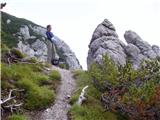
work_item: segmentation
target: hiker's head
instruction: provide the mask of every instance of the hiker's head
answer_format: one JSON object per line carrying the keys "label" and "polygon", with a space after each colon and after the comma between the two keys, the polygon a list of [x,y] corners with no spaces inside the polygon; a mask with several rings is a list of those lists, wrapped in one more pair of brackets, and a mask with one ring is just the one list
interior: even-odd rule
{"label": "hiker's head", "polygon": [[51,31],[51,25],[47,25],[47,31]]}

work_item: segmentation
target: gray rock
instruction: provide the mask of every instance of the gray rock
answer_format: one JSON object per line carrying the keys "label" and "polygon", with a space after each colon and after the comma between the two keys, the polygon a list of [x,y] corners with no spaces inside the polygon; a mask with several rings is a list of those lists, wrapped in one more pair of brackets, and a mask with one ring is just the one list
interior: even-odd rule
{"label": "gray rock", "polygon": [[38,34],[39,35],[45,36],[46,38],[46,29],[42,27],[38,26],[33,26],[32,28],[32,25],[29,25],[29,26],[33,31],[34,32]]}
{"label": "gray rock", "polygon": [[129,43],[126,47],[125,49],[127,54],[128,55],[134,58],[135,57],[139,55],[140,53],[140,49],[136,46],[132,44]]}
{"label": "gray rock", "polygon": [[34,51],[35,52],[34,56],[35,56],[41,61],[46,61],[47,59],[47,46],[44,42],[39,40],[38,38],[36,41],[37,42],[34,42],[31,46],[31,47]]}
{"label": "gray rock", "polygon": [[102,23],[98,25],[93,34],[92,37],[91,41],[89,45],[89,50],[87,60],[88,69],[92,63],[95,62],[99,63],[100,65],[102,62],[102,56],[106,54],[117,64],[122,65],[126,64],[126,58],[125,49],[122,47],[125,47],[125,44],[121,41],[119,39],[114,26],[113,25],[113,24],[106,19],[102,22]]}
{"label": "gray rock", "polygon": [[56,36],[54,37],[55,41],[56,42],[54,42],[58,49],[62,51],[62,52],[65,57],[67,63],[69,67],[69,69],[73,70],[78,69],[82,69],[81,65],[79,63],[78,59],[76,57],[75,53],[73,52],[72,51],[68,45],[62,40],[60,39]]}
{"label": "gray rock", "polygon": [[22,37],[20,36],[17,37],[19,38],[17,39],[22,40]]}
{"label": "gray rock", "polygon": [[102,62],[103,55],[107,54],[117,65],[122,65],[126,64],[126,59],[129,58],[132,64],[134,69],[138,69],[139,68],[142,61],[145,60],[149,60],[157,58],[155,57],[160,57],[160,49],[159,47],[155,45],[151,46],[148,42],[142,40],[140,36],[136,33],[130,30],[125,32],[124,37],[128,45],[126,45],[120,40],[119,39],[115,28],[112,23],[105,19],[102,23],[98,25],[93,34],[92,37],[91,41],[89,45],[89,48],[87,60],[88,69],[92,63],[95,62],[99,64],[103,63]]}
{"label": "gray rock", "polygon": [[[56,45],[57,49],[62,51],[62,53],[65,57],[65,61],[66,61],[69,67],[69,69],[73,70],[76,69],[82,69],[82,68],[74,52],[72,52],[72,51],[68,45],[62,40],[55,36],[55,38],[54,36],[55,40],[54,44]],[[42,40],[47,41],[48,41],[46,35],[46,29],[42,27],[38,26],[33,26],[33,27],[30,25],[28,26],[37,34],[42,36]],[[48,45],[47,49],[48,47],[48,50],[50,50]],[[48,53],[49,54],[49,53],[52,54],[52,52],[48,52]],[[48,55],[48,56],[52,56],[50,55]],[[48,44],[49,46],[49,43]]]}
{"label": "gray rock", "polygon": [[93,35],[92,36],[91,43],[90,44],[96,39],[101,37],[104,36],[113,36],[117,38],[118,38],[118,36],[116,32],[115,33],[115,28],[111,22],[109,21],[107,20],[109,19],[105,19],[101,24],[99,24],[95,30]]}
{"label": "gray rock", "polygon": [[36,39],[36,36],[30,36],[30,39]]}
{"label": "gray rock", "polygon": [[30,37],[29,29],[27,25],[22,25],[24,26],[20,28],[20,33],[24,39],[25,40],[29,39]]}
{"label": "gray rock", "polygon": [[140,50],[141,54],[150,59],[155,59],[157,57],[157,53],[153,50],[151,45],[147,42],[142,40],[139,35],[138,35],[134,32],[130,30],[128,31],[126,31],[124,35],[124,37],[127,43],[133,44],[134,45]]}
{"label": "gray rock", "polygon": [[9,24],[11,23],[11,20],[9,19],[7,19],[6,23]]}
{"label": "gray rock", "polygon": [[132,61],[133,68],[137,70],[140,66],[141,62],[144,60],[150,60],[148,58],[141,54],[138,54],[138,55],[130,59],[131,63]]}
{"label": "gray rock", "polygon": [[153,45],[152,48],[152,50],[156,53],[159,58],[160,56],[160,47],[156,45]]}
{"label": "gray rock", "polygon": [[126,48],[126,52],[129,56],[133,64],[133,67],[136,69],[138,69],[140,64],[142,61],[143,60],[147,60],[154,59],[160,55],[159,53],[160,53],[159,47],[157,46],[152,46],[147,42],[142,40],[140,36],[136,33],[130,30],[128,31],[126,31],[124,35],[124,37],[126,41],[128,44],[128,46]]}
{"label": "gray rock", "polygon": [[19,50],[23,53],[26,54],[30,59],[30,57],[34,57],[35,52],[33,51],[35,50],[31,49],[29,44],[26,45],[21,42],[23,41],[19,41],[18,45],[17,45]]}
{"label": "gray rock", "polygon": [[47,47],[45,43],[37,39],[38,40],[31,45],[22,43],[22,41],[19,41],[18,45],[18,49],[23,53],[26,54],[28,58],[30,58],[34,57],[38,58],[39,61],[47,61]]}

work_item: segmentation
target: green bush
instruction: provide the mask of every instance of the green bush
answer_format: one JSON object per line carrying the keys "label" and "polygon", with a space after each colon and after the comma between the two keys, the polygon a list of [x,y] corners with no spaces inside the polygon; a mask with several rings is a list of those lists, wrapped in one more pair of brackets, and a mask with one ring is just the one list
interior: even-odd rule
{"label": "green bush", "polygon": [[59,67],[63,69],[67,69],[67,66],[64,62],[63,64],[59,64]]}
{"label": "green bush", "polygon": [[4,80],[2,81],[7,80],[8,80],[12,78],[13,71],[11,71],[11,70],[7,64],[1,63],[1,80]]}
{"label": "green bush", "polygon": [[52,80],[61,80],[61,76],[59,72],[56,70],[52,70],[49,75],[49,78]]}
{"label": "green bush", "polygon": [[154,114],[151,119],[155,119],[155,118],[158,114],[156,111],[147,113],[149,108],[151,110],[156,109],[160,109],[160,107],[156,104],[158,104],[158,100],[157,99],[153,99],[156,95],[158,96],[157,88],[159,88],[160,84],[160,59],[158,58],[154,60],[147,61],[143,61],[141,65],[138,70],[134,70],[132,67],[131,63],[127,62],[126,65],[122,66],[117,66],[106,56],[104,56],[103,63],[101,64],[92,64],[90,68],[89,73],[94,84],[97,89],[103,97],[101,100],[106,109],[106,110],[121,113],[119,114],[127,116],[130,118],[137,119],[141,119],[139,118],[144,117],[144,119],[149,119],[148,113],[149,114]]}
{"label": "green bush", "polygon": [[94,83],[94,84],[98,90],[103,91],[105,91],[105,82],[107,81],[112,85],[114,86],[118,84],[119,82],[117,78],[119,74],[118,69],[114,62],[106,55],[103,58],[103,64],[99,64],[93,63],[90,68],[89,71],[89,73]]}
{"label": "green bush", "polygon": [[12,80],[12,76],[13,72],[9,67],[7,64],[1,63],[1,86],[2,90],[11,88],[15,88],[14,87],[10,82],[9,84],[9,80]]}
{"label": "green bush", "polygon": [[48,76],[40,74],[37,74],[35,79],[34,82],[39,85],[42,86],[49,83],[49,81],[50,81]]}
{"label": "green bush", "polygon": [[14,114],[10,116],[9,116],[7,120],[27,120],[27,119],[24,115],[18,114]]}
{"label": "green bush", "polygon": [[17,49],[16,48],[12,48],[14,49],[11,49],[11,53],[16,56],[16,57],[21,59],[25,57],[25,55]]}
{"label": "green bush", "polygon": [[83,74],[85,72],[81,70],[76,70],[74,71],[73,72],[73,76],[76,80],[78,76]]}
{"label": "green bush", "polygon": [[32,110],[45,108],[46,107],[51,104],[54,100],[54,91],[52,90],[50,90],[46,87],[42,87],[38,86],[35,82],[31,82],[31,81],[27,79],[24,79],[18,82],[19,87],[20,87],[26,90],[25,101],[25,108],[28,109]]}
{"label": "green bush", "polygon": [[6,44],[1,43],[1,53],[2,55],[8,53],[9,51],[9,49],[6,45]]}
{"label": "green bush", "polygon": [[[100,93],[94,86],[90,76],[88,72],[79,70],[75,71],[73,71],[73,75],[76,80],[77,85],[77,89],[73,96],[72,96],[70,100],[70,104],[72,104],[71,110],[69,112],[69,116],[71,120],[117,120],[117,115],[110,112],[104,112],[104,110],[102,106],[101,107],[100,98]],[[76,105],[76,103],[82,90],[86,85],[90,86],[86,89],[86,94],[84,95],[88,98],[87,99],[81,106]]]}
{"label": "green bush", "polygon": [[38,87],[38,85],[32,82],[30,79],[25,78],[20,80],[16,83],[17,87],[27,90],[25,91],[29,91],[33,89],[31,88]]}
{"label": "green bush", "polygon": [[12,64],[9,68],[12,72],[11,76],[12,74],[12,79],[17,80],[19,80],[25,78],[30,78],[31,79],[32,78],[34,73],[33,74],[33,70],[32,67],[34,66],[27,64],[22,64],[16,63],[18,64]]}
{"label": "green bush", "polygon": [[43,87],[39,87],[33,86],[31,90],[27,92],[27,96],[25,106],[25,108],[31,110],[40,109],[44,108],[43,109],[50,105],[54,100],[54,93],[53,91],[48,89],[49,88]]}
{"label": "green bush", "polygon": [[117,116],[110,112],[104,112],[104,111],[100,105],[89,106],[85,105],[81,106],[75,105],[73,105],[71,109],[70,115],[70,119],[73,120],[117,120]]}

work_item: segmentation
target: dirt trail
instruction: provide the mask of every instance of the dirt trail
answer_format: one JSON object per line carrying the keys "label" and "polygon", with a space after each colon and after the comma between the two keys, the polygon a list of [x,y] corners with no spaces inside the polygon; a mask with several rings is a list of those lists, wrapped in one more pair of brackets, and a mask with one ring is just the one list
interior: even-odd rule
{"label": "dirt trail", "polygon": [[59,71],[61,75],[61,83],[58,89],[56,97],[55,104],[41,113],[37,116],[37,120],[68,120],[67,115],[68,110],[70,109],[70,105],[68,103],[69,99],[67,97],[72,95],[72,94],[75,89],[75,81],[72,77],[72,73],[70,71],[62,69],[55,67],[52,68],[55,69]]}

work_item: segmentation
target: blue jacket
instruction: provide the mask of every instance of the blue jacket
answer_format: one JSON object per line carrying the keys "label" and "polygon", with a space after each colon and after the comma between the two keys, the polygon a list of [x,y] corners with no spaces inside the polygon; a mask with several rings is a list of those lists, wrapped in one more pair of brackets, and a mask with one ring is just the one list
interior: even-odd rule
{"label": "blue jacket", "polygon": [[54,37],[53,33],[49,31],[46,32],[47,38],[51,41],[52,41],[52,37]]}

